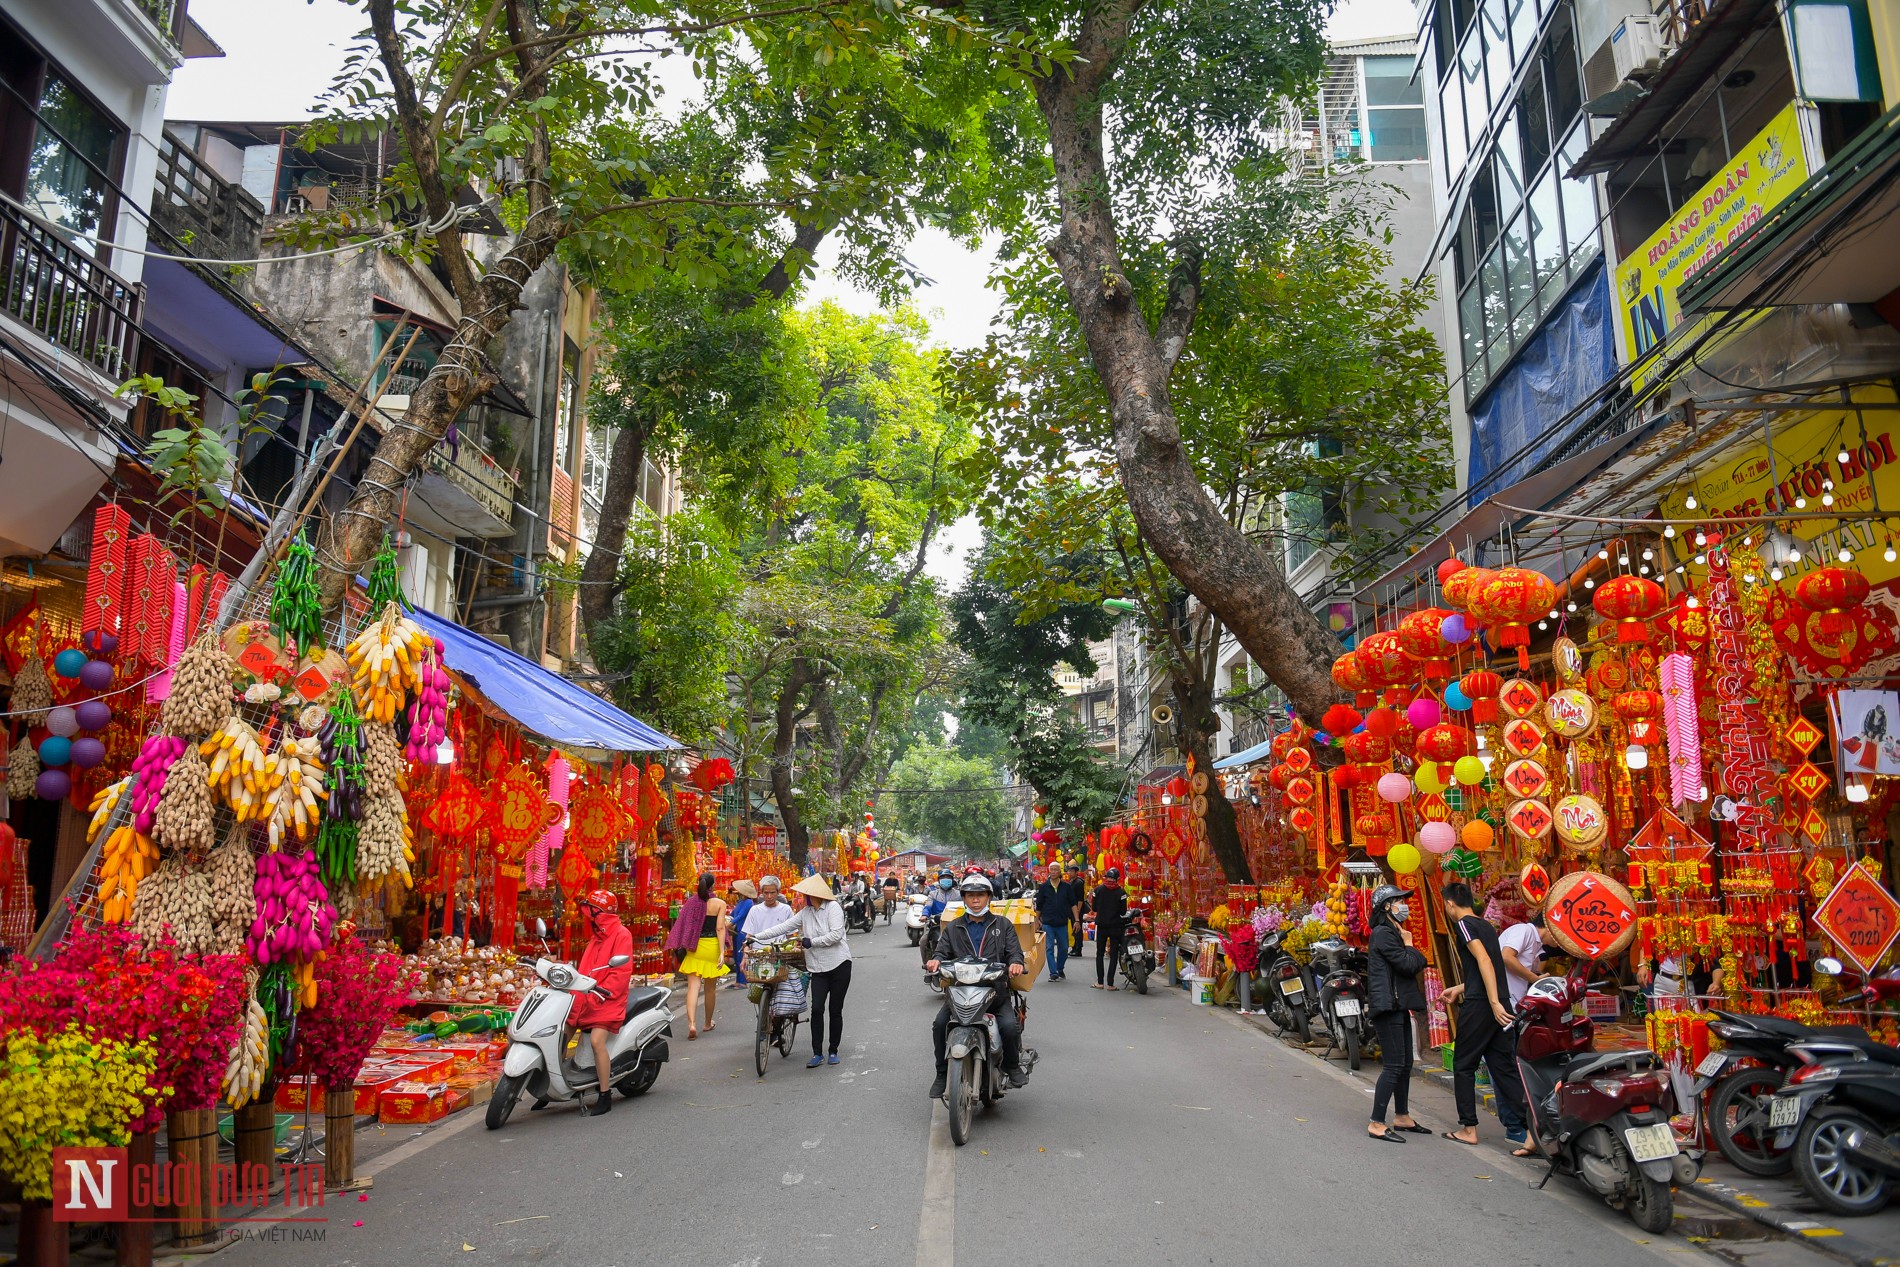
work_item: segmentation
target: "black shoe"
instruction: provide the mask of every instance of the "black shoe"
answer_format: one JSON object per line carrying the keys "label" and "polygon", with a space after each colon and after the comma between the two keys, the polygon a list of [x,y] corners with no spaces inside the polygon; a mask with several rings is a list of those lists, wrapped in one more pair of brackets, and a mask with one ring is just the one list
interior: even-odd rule
{"label": "black shoe", "polygon": [[1019,1089],[1027,1084],[1028,1073],[1019,1067],[1005,1071],[1008,1084],[1011,1089]]}
{"label": "black shoe", "polygon": [[588,1116],[599,1116],[607,1114],[611,1109],[611,1092],[607,1091],[598,1092],[594,1103],[588,1112]]}
{"label": "black shoe", "polygon": [[530,1107],[530,1111],[540,1111],[548,1107],[550,1101],[544,1097],[538,1097]]}
{"label": "black shoe", "polygon": [[947,1088],[947,1072],[940,1072],[936,1076],[929,1090],[928,1098],[935,1099],[941,1099],[945,1096]]}

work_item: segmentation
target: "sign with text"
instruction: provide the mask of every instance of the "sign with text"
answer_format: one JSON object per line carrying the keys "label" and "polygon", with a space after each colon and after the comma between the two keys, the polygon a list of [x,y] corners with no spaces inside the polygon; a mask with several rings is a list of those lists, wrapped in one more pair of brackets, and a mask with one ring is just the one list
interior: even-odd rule
{"label": "sign with text", "polygon": [[1761,132],[1737,148],[1731,160],[1694,191],[1650,238],[1625,256],[1616,271],[1616,298],[1623,341],[1633,363],[1654,354],[1682,319],[1676,296],[1679,288],[1711,265],[1722,252],[1809,178],[1796,104],[1791,102]]}
{"label": "sign with text", "polygon": [[1815,925],[1864,973],[1869,972],[1900,933],[1900,903],[1857,861],[1844,874],[1814,914]]}
{"label": "sign with text", "polygon": [[1586,871],[1567,874],[1553,884],[1545,908],[1546,926],[1562,949],[1577,957],[1594,960],[1621,953],[1633,939],[1636,928],[1635,904],[1626,888],[1606,875]]}

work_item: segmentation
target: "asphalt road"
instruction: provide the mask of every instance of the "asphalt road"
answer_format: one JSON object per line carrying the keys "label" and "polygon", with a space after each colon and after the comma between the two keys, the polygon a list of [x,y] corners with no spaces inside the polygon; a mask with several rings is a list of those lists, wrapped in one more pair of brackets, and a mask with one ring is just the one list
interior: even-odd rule
{"label": "asphalt road", "polygon": [[[383,1156],[370,1199],[333,1201],[322,1241],[275,1240],[238,1245],[219,1256],[228,1265],[549,1263],[619,1267],[656,1263],[713,1267],[1101,1264],[1527,1262],[1595,1267],[1714,1260],[1680,1236],[1647,1238],[1623,1217],[1559,1178],[1541,1193],[1529,1187],[1540,1171],[1492,1146],[1476,1149],[1421,1135],[1398,1147],[1363,1140],[1371,1084],[1304,1056],[1227,1013],[1193,1007],[1182,992],[1157,985],[1149,996],[1091,990],[1092,963],[1072,963],[1069,981],[1036,985],[1025,1040],[1042,1054],[1031,1084],[978,1117],[970,1145],[951,1145],[941,1104],[928,1100],[930,1023],[936,1008],[898,925],[851,939],[856,960],[840,1066],[807,1070],[805,1045],[757,1079],[751,1066],[751,1011],[740,992],[722,992],[716,1032],[672,1045],[673,1059],[650,1093],[596,1120],[564,1108],[517,1113],[502,1131],[486,1131],[477,1109],[443,1123]],[[1436,1129],[1451,1125],[1450,1096],[1430,1086],[1415,1090],[1414,1114]]]}

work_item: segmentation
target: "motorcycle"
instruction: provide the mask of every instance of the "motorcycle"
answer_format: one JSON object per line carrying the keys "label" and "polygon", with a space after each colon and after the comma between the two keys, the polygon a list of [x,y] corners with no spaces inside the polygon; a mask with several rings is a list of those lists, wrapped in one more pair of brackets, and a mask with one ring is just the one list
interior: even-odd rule
{"label": "motorcycle", "polygon": [[1147,995],[1149,977],[1158,965],[1158,960],[1150,945],[1147,923],[1150,914],[1144,898],[1143,905],[1129,910],[1126,919],[1119,969],[1138,994]]}
{"label": "motorcycle", "polygon": [[913,893],[907,898],[906,909],[906,930],[911,946],[918,946],[930,923],[924,913],[930,899],[925,894]]}
{"label": "motorcycle", "polygon": [[1549,1152],[1550,1168],[1543,1182],[1559,1172],[1574,1176],[1610,1203],[1625,1210],[1640,1228],[1653,1234],[1667,1230],[1673,1219],[1672,1183],[1693,1183],[1701,1162],[1682,1151],[1668,1122],[1676,1107],[1671,1076],[1661,1059],[1652,1051],[1594,1052],[1594,1023],[1586,1016],[1571,1016],[1571,1007],[1585,996],[1586,979],[1577,974],[1567,979],[1545,978],[1529,986],[1514,1020],[1517,1065],[1522,1077],[1533,1130]]}
{"label": "motorcycle", "polygon": [[1772,1106],[1789,1073],[1804,1063],[1793,1049],[1800,1043],[1832,1037],[1858,1037],[1863,1033],[1856,1027],[1815,1028],[1779,1017],[1736,1014],[1717,1010],[1708,1028],[1725,1043],[1722,1051],[1712,1052],[1694,1069],[1697,1098],[1707,1093],[1705,1120],[1711,1138],[1724,1157],[1747,1174],[1766,1177],[1786,1174],[1793,1166],[1792,1140],[1779,1147],[1770,1120]]}
{"label": "motorcycle", "polygon": [[869,933],[873,930],[875,921],[875,911],[870,895],[848,892],[843,899],[847,930]]}
{"label": "motorcycle", "polygon": [[1331,1045],[1344,1051],[1350,1069],[1356,1071],[1361,1067],[1363,1055],[1373,1035],[1370,1017],[1367,976],[1368,961],[1365,952],[1355,950],[1340,938],[1326,938],[1311,945],[1313,976],[1320,981],[1318,1011],[1326,1021],[1331,1037]]}
{"label": "motorcycle", "polygon": [[1261,975],[1264,979],[1263,997],[1269,1017],[1280,1030],[1295,1032],[1302,1044],[1310,1043],[1312,1036],[1310,1017],[1317,995],[1307,970],[1283,948],[1285,931],[1267,934],[1260,942]]}
{"label": "motorcycle", "polygon": [[[1007,965],[968,958],[941,963],[935,975],[948,995],[951,1022],[946,1037],[948,1072],[945,1095],[953,1141],[960,1147],[970,1139],[976,1103],[990,1105],[1004,1096],[1006,1076],[1003,1071],[1001,1038],[994,1016],[999,996],[1004,996],[1001,1006],[1014,1007],[1020,1028],[1026,1021],[1027,995],[1009,988]],[[1038,1057],[1034,1050],[1024,1045],[1019,1052],[1019,1069],[1026,1080]]]}
{"label": "motorcycle", "polygon": [[[570,1060],[562,1051],[575,993],[591,990],[597,982],[570,963],[539,957],[524,961],[545,982],[532,989],[517,1008],[506,1029],[510,1044],[486,1112],[486,1128],[493,1130],[505,1125],[524,1089],[532,1098],[554,1102],[575,1100],[599,1087],[591,1042],[581,1042]],[[661,987],[638,987],[628,991],[624,1024],[608,1038],[609,1080],[624,1098],[634,1098],[650,1089],[668,1058],[672,1016],[666,1005],[672,991]],[[615,955],[608,963],[615,968],[628,962],[627,956]]]}
{"label": "motorcycle", "polygon": [[1820,1204],[1835,1213],[1850,1216],[1872,1215],[1885,1207],[1900,1179],[1900,1052],[1863,1035],[1853,1038],[1828,1036],[1799,1043],[1791,1049],[1803,1062],[1776,1093],[1769,1115],[1777,1146],[1791,1148],[1794,1168],[1805,1189]]}

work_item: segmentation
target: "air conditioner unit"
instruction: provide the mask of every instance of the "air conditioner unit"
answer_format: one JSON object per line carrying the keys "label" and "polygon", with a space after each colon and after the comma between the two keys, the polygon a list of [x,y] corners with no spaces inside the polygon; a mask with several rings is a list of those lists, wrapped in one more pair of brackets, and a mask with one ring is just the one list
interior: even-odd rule
{"label": "air conditioner unit", "polygon": [[1624,19],[1612,34],[1609,40],[1618,80],[1645,78],[1660,69],[1666,50],[1656,17],[1650,16],[1631,16]]}
{"label": "air conditioner unit", "polygon": [[1585,111],[1593,116],[1606,117],[1617,115],[1645,94],[1644,83],[1658,71],[1671,49],[1665,42],[1656,19],[1648,15],[1632,15],[1622,19],[1586,62],[1583,76],[1586,99]]}

